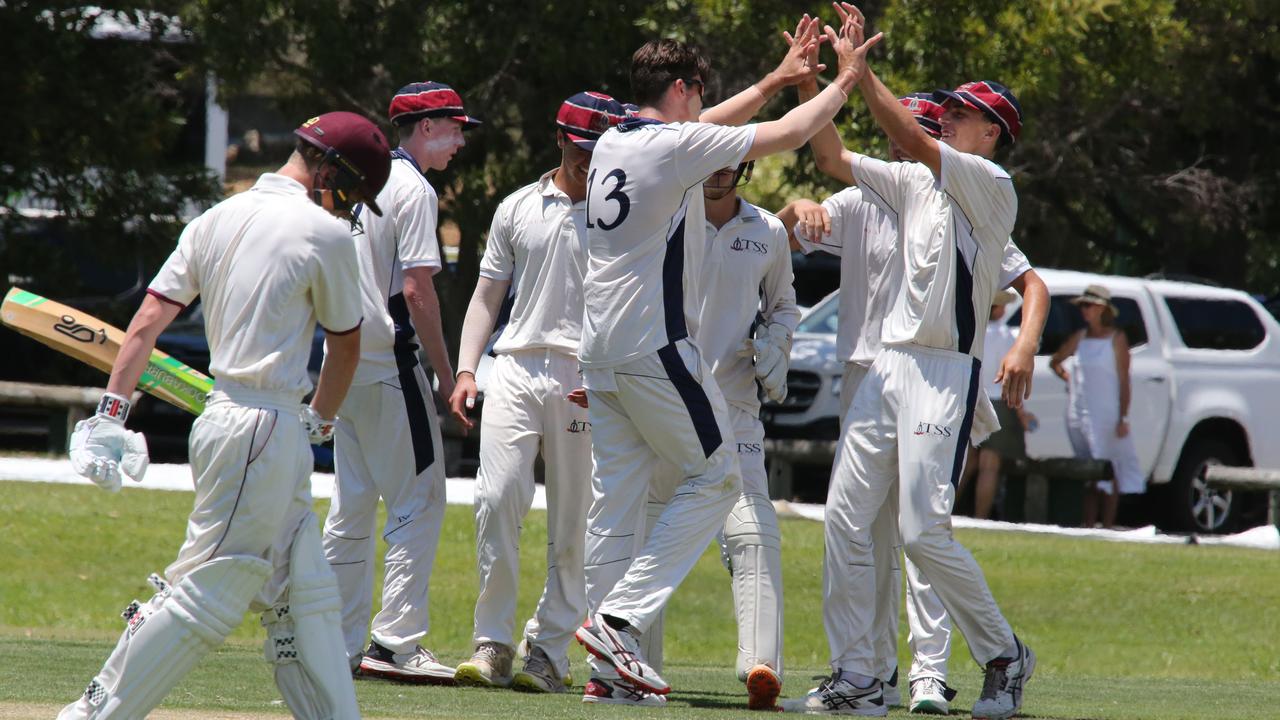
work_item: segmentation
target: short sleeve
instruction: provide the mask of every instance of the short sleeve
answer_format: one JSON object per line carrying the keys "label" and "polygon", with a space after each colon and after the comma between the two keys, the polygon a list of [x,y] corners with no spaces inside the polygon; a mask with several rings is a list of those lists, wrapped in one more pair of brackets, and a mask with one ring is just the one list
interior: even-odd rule
{"label": "short sleeve", "polygon": [[1004,246],[999,287],[1006,288],[1032,268],[1026,257],[1010,237]]}
{"label": "short sleeve", "polygon": [[199,236],[202,223],[202,216],[189,223],[180,235],[177,245],[148,287],[148,293],[164,301],[184,307],[190,305],[200,293],[197,262],[196,240]]}
{"label": "short sleeve", "polygon": [[347,334],[361,325],[361,298],[359,288],[358,262],[354,242],[349,234],[342,232],[331,238],[326,238],[316,244],[318,251],[312,277],[311,295],[318,324],[327,332],[338,334]]}
{"label": "short sleeve", "polygon": [[895,217],[903,208],[905,192],[903,170],[907,163],[888,162],[875,158],[855,153],[851,165],[854,176],[862,193],[862,199],[878,206],[887,213]]}
{"label": "short sleeve", "polygon": [[400,261],[403,268],[426,267],[438,270],[442,266],[437,232],[438,210],[438,201],[435,192],[424,187],[422,192],[416,191],[402,202],[397,204],[395,223]]}
{"label": "short sleeve", "polygon": [[513,230],[511,221],[512,215],[511,208],[507,202],[503,202],[495,212],[487,239],[485,251],[481,260],[479,274],[484,277],[496,280],[507,280],[512,277],[515,258],[512,243]]}
{"label": "short sleeve", "polygon": [[992,234],[1008,235],[1012,232],[1017,210],[1016,194],[1010,176],[998,165],[982,157],[958,151],[944,143],[938,143],[941,157],[941,189],[958,203],[972,227],[990,227]]}
{"label": "short sleeve", "polygon": [[755,125],[734,127],[703,123],[683,123],[680,127],[675,154],[675,164],[677,177],[684,187],[688,188],[700,183],[718,170],[739,165],[753,144],[755,135]]}

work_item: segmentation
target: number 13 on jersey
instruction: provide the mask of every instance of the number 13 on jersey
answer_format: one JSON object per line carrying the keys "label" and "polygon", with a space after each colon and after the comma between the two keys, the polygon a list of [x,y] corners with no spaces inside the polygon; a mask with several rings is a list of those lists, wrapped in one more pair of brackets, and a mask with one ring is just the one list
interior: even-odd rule
{"label": "number 13 on jersey", "polygon": [[[623,169],[614,168],[601,178],[600,192],[607,190],[603,197],[604,208],[599,207],[601,202],[597,201],[596,213],[593,213],[591,197],[596,190],[597,168],[592,168],[589,174],[586,215],[586,228],[593,229],[598,226],[601,230],[608,231],[612,230],[624,222],[630,211],[630,199],[625,191],[627,177]],[[611,220],[606,219],[609,215],[613,216]]]}

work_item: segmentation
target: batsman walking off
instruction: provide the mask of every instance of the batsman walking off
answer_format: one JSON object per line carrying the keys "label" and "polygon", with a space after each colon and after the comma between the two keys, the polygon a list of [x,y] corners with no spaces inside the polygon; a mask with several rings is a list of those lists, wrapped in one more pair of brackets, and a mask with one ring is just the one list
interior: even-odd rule
{"label": "batsman walking off", "polygon": [[[69,452],[76,471],[109,490],[119,490],[121,472],[140,481],[149,459],[141,436],[125,430],[129,400],[160,332],[199,295],[203,301],[214,388],[191,433],[189,449],[196,494],[183,545],[162,579],[152,576],[158,594],[126,609],[127,626],[111,656],[79,700],[63,709],[59,718],[144,718],[193,667],[237,627],[247,610],[263,611],[266,659],[273,663],[276,683],[294,717],[318,720],[359,717],[340,629],[341,602],[335,578],[322,554],[309,480],[313,462],[307,438],[319,443],[333,435],[333,419],[346,394],[358,360],[361,320],[356,258],[347,223],[353,204],[363,200],[374,214],[381,213],[374,200],[389,175],[389,148],[381,132],[364,117],[339,111],[311,119],[296,130],[297,149],[279,172],[263,174],[253,188],[213,207],[187,225],[175,249],[148,288],[148,295],[130,324],[97,415],[77,425]],[[300,404],[311,385],[306,368],[316,323],[325,329],[329,349],[311,405]]]}

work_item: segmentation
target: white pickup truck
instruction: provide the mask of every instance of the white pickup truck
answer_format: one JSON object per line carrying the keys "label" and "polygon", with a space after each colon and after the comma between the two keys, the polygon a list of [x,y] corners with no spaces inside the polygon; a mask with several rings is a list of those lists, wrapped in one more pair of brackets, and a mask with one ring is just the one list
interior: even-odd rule
{"label": "white pickup truck", "polygon": [[[1264,497],[1212,490],[1203,482],[1203,469],[1211,463],[1280,468],[1280,444],[1270,435],[1280,428],[1280,322],[1244,292],[1194,283],[1038,269],[1053,296],[1036,368],[1029,407],[1040,427],[1026,436],[1027,453],[1035,458],[1073,456],[1065,427],[1066,385],[1049,370],[1049,357],[1083,321],[1071,301],[1090,283],[1110,288],[1119,311],[1117,324],[1127,332],[1132,349],[1130,424],[1159,524],[1167,529],[1201,532],[1222,532],[1237,528],[1249,513],[1261,520]],[[839,366],[834,360],[835,294],[815,306],[802,322],[792,354],[791,375],[795,377],[797,393],[781,406],[765,407],[772,437],[810,437],[831,435],[836,422]],[[1011,325],[1019,325],[1022,313],[1015,303],[1006,315]]]}

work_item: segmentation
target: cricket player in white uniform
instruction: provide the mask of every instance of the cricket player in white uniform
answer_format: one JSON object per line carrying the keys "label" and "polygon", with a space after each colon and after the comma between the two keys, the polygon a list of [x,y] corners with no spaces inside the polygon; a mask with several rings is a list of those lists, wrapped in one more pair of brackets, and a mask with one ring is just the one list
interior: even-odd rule
{"label": "cricket player in white uniform", "polygon": [[[840,391],[842,418],[880,348],[882,323],[901,286],[901,257],[897,251],[898,236],[893,217],[865,199],[858,187],[850,187],[817,204],[805,199],[793,202],[779,213],[785,223],[795,226],[795,237],[803,252],[821,250],[841,257],[841,284],[838,315],[837,356],[846,364]],[[907,559],[909,641],[914,659],[910,673],[910,711],[945,715],[956,692],[946,685],[951,626],[944,607],[914,563]],[[892,568],[892,573],[877,573],[876,649],[880,670],[875,674],[883,683],[886,706],[902,704],[897,685],[897,636],[900,580],[897,496],[891,492],[872,525],[877,566]],[[1026,297],[1024,321],[1029,332],[1040,333],[1048,310],[1048,290],[1011,240],[1005,246],[1001,284],[1016,286]],[[826,174],[851,185],[853,156],[843,145],[833,124],[811,139],[817,166]],[[899,99],[931,137],[940,137],[942,108],[929,94],[915,93]],[[890,153],[895,161],[911,160],[890,139]],[[816,93],[816,82],[813,88],[801,87],[801,98]]]}
{"label": "cricket player in white uniform", "polygon": [[[781,539],[776,512],[770,499],[764,459],[764,427],[760,418],[761,390],[775,403],[785,399],[791,337],[801,316],[796,303],[787,230],[776,216],[739,198],[736,189],[750,180],[751,162],[717,171],[703,184],[707,245],[703,268],[697,342],[708,358],[714,378],[725,397],[744,488],[719,533],[723,559],[731,574],[738,629],[737,677],[747,684],[749,709],[772,710],[782,685],[783,607]],[[648,513],[656,521],[682,478],[663,462],[651,485]],[[660,671],[662,656],[662,622],[660,617],[643,636],[642,646],[651,666]]]}
{"label": "cricket player in white uniform", "polygon": [[[140,481],[148,460],[143,436],[124,430],[129,400],[160,333],[197,295],[202,298],[215,385],[189,439],[196,495],[184,542],[164,578],[150,577],[158,593],[145,603],[133,602],[123,613],[128,625],[112,654],[79,700],[63,709],[59,718],[144,718],[204,656],[221,644],[250,610],[263,611],[266,659],[274,664],[276,684],[294,717],[310,719],[357,718],[359,714],[341,640],[338,588],[322,552],[310,492],[311,452],[307,441],[327,441],[358,360],[361,319],[355,254],[346,222],[354,202],[374,199],[389,174],[387,141],[372,123],[357,114],[337,112],[311,119],[297,130],[298,148],[279,172],[263,174],[253,188],[217,205],[188,224],[131,322],[97,415],[78,424],[69,447],[74,469],[108,490],[119,491],[122,473]],[[332,352],[325,360],[311,405],[300,404],[311,387],[306,368],[316,322],[325,328]]]}
{"label": "cricket player in white uniform", "polygon": [[[576,358],[582,323],[582,280],[585,273],[585,196],[590,155],[601,134],[626,116],[621,104],[608,95],[584,91],[564,100],[556,116],[557,142],[561,150],[561,165],[504,199],[495,213],[481,264],[480,276],[463,326],[457,385],[450,401],[451,411],[467,428],[473,425],[466,412],[476,398],[475,371],[509,290],[515,294],[510,317],[493,348],[495,355],[481,420],[480,460],[475,499],[479,594],[475,610],[473,658],[459,665],[456,677],[461,684],[506,687],[535,692],[564,692],[570,680],[568,646],[587,613],[583,559],[586,518],[591,496],[591,432],[586,410],[568,401],[567,394],[581,385]],[[543,456],[548,507],[547,578],[535,612],[523,629],[523,668],[513,674],[515,615],[519,573],[521,525],[531,506],[535,489],[534,466],[539,452]]]}
{"label": "cricket player in white uniform", "polygon": [[[640,703],[670,691],[670,686],[646,663],[637,641],[691,568],[741,495],[740,471],[733,446],[724,441],[733,436],[727,406],[695,341],[705,240],[701,183],[717,170],[780,151],[797,148],[833,116],[847,98],[845,89],[862,75],[865,53],[878,37],[858,47],[828,27],[824,30],[839,55],[839,71],[832,86],[779,120],[737,128],[697,123],[709,65],[696,51],[673,40],[647,43],[632,56],[632,90],[640,112],[604,134],[593,151],[587,197],[587,273],[584,284],[585,319],[579,353],[593,434],[593,502],[588,518],[586,568],[589,606],[595,611],[575,636],[597,659],[584,701],[614,701],[613,680],[622,679]],[[676,466],[683,480],[637,555],[636,536],[643,537],[652,466],[660,459]]]}
{"label": "cricket player in white uniform", "polygon": [[[930,137],[870,71],[859,87],[879,125],[916,163],[887,163],[855,153],[851,170],[865,197],[896,217],[903,262],[903,283],[885,320],[880,351],[852,401],[827,498],[824,584],[824,617],[835,670],[832,677],[808,695],[783,707],[803,712],[886,715],[876,659],[875,597],[877,573],[890,571],[874,563],[872,524],[897,479],[900,531],[905,552],[928,579],[988,676],[972,714],[984,718],[1007,718],[1019,710],[1024,685],[1034,671],[1035,655],[1015,636],[1000,612],[974,559],[952,536],[950,518],[955,488],[971,436],[979,441],[994,428],[994,412],[988,402],[979,402],[982,339],[976,333],[999,286],[1004,249],[1016,219],[1016,195],[1007,172],[989,160],[1000,142],[1012,142],[1021,128],[1020,110],[1011,93],[994,83],[970,83],[947,95],[941,143]],[[1023,345],[1004,359],[1002,375],[1029,378],[1034,351]],[[846,3],[843,8],[861,36],[862,14]],[[1016,389],[1028,393],[1030,387],[1019,381]]]}
{"label": "cricket player in white uniform", "polygon": [[[431,277],[442,268],[437,237],[437,195],[424,175],[426,169],[443,170],[463,143],[462,130],[480,123],[465,113],[459,93],[442,83],[426,82],[403,86],[390,101],[389,120],[399,128],[400,144],[392,154],[390,178],[376,200],[385,214],[370,216],[357,209],[363,227],[355,231],[364,318],[360,363],[351,389],[339,413],[335,444],[336,486],[323,536],[325,554],[338,578],[343,597],[343,626],[347,655],[353,671],[403,682],[452,684],[454,672],[419,643],[429,631],[429,586],[446,504],[443,444],[430,383],[419,361],[417,339],[421,338],[444,393],[450,393],[453,374],[441,330],[439,305]],[[370,624],[376,544],[374,534],[379,498],[386,504],[386,520],[382,535],[387,543],[381,608]],[[362,653],[366,636],[371,634],[368,649]]]}

